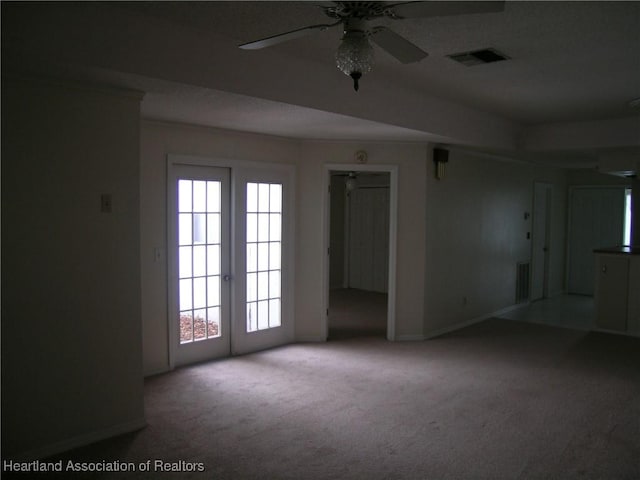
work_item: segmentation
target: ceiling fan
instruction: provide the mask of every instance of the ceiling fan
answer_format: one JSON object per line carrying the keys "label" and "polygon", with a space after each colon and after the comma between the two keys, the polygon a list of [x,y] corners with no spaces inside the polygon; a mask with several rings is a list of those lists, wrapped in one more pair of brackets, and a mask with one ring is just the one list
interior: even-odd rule
{"label": "ceiling fan", "polygon": [[395,3],[372,1],[335,1],[313,6],[321,8],[327,16],[335,20],[335,23],[312,25],[242,44],[240,48],[250,50],[260,49],[305,36],[312,33],[326,30],[339,25],[343,25],[343,37],[335,55],[337,67],[354,80],[354,90],[358,90],[360,77],[372,69],[374,62],[374,54],[370,39],[402,63],[406,64],[420,61],[428,55],[425,51],[389,28],[381,25],[371,26],[370,21],[385,18],[396,20],[412,18],[498,12],[504,10],[504,1],[422,1]]}

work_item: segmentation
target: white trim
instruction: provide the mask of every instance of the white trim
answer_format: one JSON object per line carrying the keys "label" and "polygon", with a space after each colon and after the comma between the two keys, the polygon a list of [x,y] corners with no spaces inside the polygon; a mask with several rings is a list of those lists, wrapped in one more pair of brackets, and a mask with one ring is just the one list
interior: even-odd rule
{"label": "white trim", "polygon": [[404,342],[405,341],[423,341],[427,338],[422,334],[408,334],[406,335],[399,335],[396,339],[396,341]]}
{"label": "white trim", "polygon": [[626,332],[611,330],[600,328],[594,328],[590,330],[590,331],[598,333],[602,333],[618,335],[635,338],[640,338],[640,333]]}
{"label": "white trim", "polygon": [[25,452],[13,456],[12,460],[17,461],[29,461],[41,459],[67,451],[76,448],[84,446],[106,439],[127,433],[136,431],[146,427],[147,423],[145,418],[142,417],[131,421],[118,424],[109,427],[73,437]]}
{"label": "white trim", "polygon": [[520,303],[522,304],[517,304],[486,314],[480,316],[475,318],[438,329],[427,333],[423,336],[425,341],[451,332],[457,330],[473,325],[494,317],[497,317],[504,314],[530,305],[530,303]]}
{"label": "white trim", "polygon": [[389,173],[389,187],[390,191],[389,212],[389,250],[388,283],[387,339],[391,341],[396,340],[396,327],[395,323],[396,305],[396,275],[397,241],[398,191],[398,165],[360,164],[325,164],[323,179],[324,199],[322,253],[324,260],[322,264],[322,280],[324,288],[322,303],[321,318],[324,318],[321,333],[325,340],[328,338],[328,318],[326,313],[329,306],[329,257],[328,253],[330,242],[330,204],[331,200],[329,189],[331,171],[353,171],[384,172]]}
{"label": "white trim", "polygon": [[[533,185],[533,189],[530,226],[531,230],[530,253],[531,263],[529,285],[529,300],[535,300],[549,298],[550,269],[551,257],[551,247],[552,237],[551,237],[553,205],[553,196],[554,192],[552,183],[534,180]],[[535,211],[538,192],[537,186],[544,189],[545,201],[544,224],[545,222],[545,246],[547,250],[543,258],[542,265],[543,274],[542,297],[533,299],[533,274],[536,267],[533,260],[539,260],[539,256],[535,255],[534,248],[536,239],[539,234],[535,228],[537,220]]]}
{"label": "white trim", "polygon": [[296,335],[294,344],[295,343],[311,343],[326,342],[326,338],[321,335],[304,335],[302,336]]}
{"label": "white trim", "polygon": [[295,171],[295,165],[287,163],[249,161],[245,160],[211,157],[205,157],[189,155],[175,154],[167,154],[167,162],[168,166],[175,165],[185,165],[230,168],[251,168],[285,172],[286,173],[291,173]]}

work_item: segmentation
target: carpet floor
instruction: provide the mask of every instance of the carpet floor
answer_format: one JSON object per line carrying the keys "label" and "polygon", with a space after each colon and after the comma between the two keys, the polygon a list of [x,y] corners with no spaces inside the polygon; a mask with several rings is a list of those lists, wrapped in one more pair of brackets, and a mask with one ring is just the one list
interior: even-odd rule
{"label": "carpet floor", "polygon": [[295,344],[253,354],[196,365],[145,380],[146,429],[62,454],[52,460],[144,462],[157,460],[201,464],[205,472],[65,474],[64,478],[183,478],[206,479],[434,479],[640,479],[640,339],[493,318],[426,342],[390,342],[378,337],[349,338],[320,344]]}

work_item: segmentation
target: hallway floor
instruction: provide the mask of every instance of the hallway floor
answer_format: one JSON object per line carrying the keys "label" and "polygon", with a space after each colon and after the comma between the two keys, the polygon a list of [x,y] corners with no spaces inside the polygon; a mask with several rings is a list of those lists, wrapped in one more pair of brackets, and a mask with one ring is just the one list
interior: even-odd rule
{"label": "hallway floor", "polygon": [[594,298],[589,296],[575,295],[561,295],[537,301],[498,316],[499,318],[534,323],[579,330],[591,330],[595,327],[594,307]]}
{"label": "hallway floor", "polygon": [[364,336],[370,336],[385,337],[387,325],[387,294],[353,289],[338,289],[330,291],[329,310],[329,339],[331,340]]}
{"label": "hallway floor", "polygon": [[[359,337],[385,337],[387,320],[387,295],[383,293],[372,292],[353,289],[338,289],[330,291],[329,325],[329,340]],[[560,295],[554,297],[536,301],[523,305],[496,317],[504,319],[586,331],[594,330],[594,297],[575,295]]]}

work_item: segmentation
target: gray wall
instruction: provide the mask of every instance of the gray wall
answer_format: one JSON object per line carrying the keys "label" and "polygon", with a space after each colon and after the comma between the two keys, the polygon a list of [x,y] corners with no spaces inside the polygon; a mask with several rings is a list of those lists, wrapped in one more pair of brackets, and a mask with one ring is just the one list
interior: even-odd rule
{"label": "gray wall", "polygon": [[[139,199],[139,96],[78,88],[71,86],[2,78],[2,459],[34,458],[139,427],[144,424],[140,308]],[[104,192],[112,195],[112,213],[101,213],[101,196]]]}
{"label": "gray wall", "polygon": [[525,220],[524,213],[533,211],[533,186],[535,181],[552,183],[552,202],[549,288],[550,296],[563,292],[565,252],[566,208],[566,173],[561,170],[513,162],[453,149],[449,155],[445,177],[440,180],[435,178],[434,166],[431,161],[427,184],[426,240],[427,250],[425,292],[425,334],[430,335],[514,305],[515,295],[516,263],[531,260],[531,242],[526,235],[532,231],[531,218]]}

